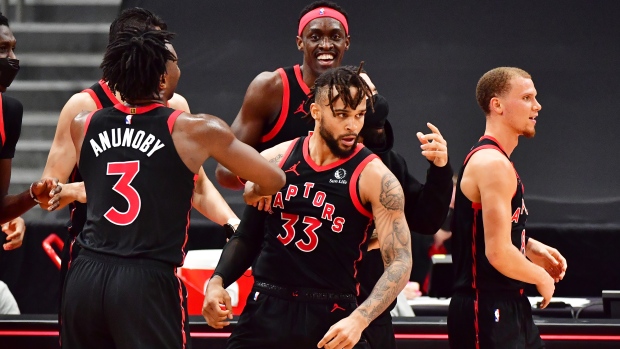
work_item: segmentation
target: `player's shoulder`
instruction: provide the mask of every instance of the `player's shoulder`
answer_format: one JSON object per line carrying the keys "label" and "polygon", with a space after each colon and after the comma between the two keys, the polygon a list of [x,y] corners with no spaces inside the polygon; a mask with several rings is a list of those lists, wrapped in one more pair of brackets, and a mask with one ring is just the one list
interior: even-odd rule
{"label": "player's shoulder", "polygon": [[382,161],[379,157],[375,157],[370,161],[368,162],[362,170],[361,176],[368,177],[372,180],[377,180],[382,178],[385,176],[394,176],[390,170]]}
{"label": "player's shoulder", "polygon": [[11,96],[4,93],[2,93],[2,101],[3,113],[9,115],[7,114],[12,114],[21,116],[23,113],[23,104],[17,99]]}
{"label": "player's shoulder", "polygon": [[511,163],[509,160],[503,153],[496,149],[481,149],[473,153],[467,164],[468,167],[473,168],[477,170],[482,172],[493,173],[497,171],[503,172],[508,171],[514,171]]}
{"label": "player's shoulder", "polygon": [[214,115],[203,113],[192,114],[186,112],[182,112],[178,117],[175,125],[180,123],[186,125],[189,129],[189,131],[203,132],[208,131],[218,133],[216,132],[230,131],[229,127],[223,120],[218,117]]}
{"label": "player's shoulder", "polygon": [[171,108],[178,110],[182,110],[186,112],[189,112],[189,106],[187,101],[186,98],[179,94],[175,93],[174,93],[172,97],[168,102],[168,106]]}
{"label": "player's shoulder", "polygon": [[82,91],[72,95],[69,99],[65,104],[64,109],[80,110],[97,110],[97,105],[90,94],[86,92]]}
{"label": "player's shoulder", "polygon": [[282,79],[280,74],[277,69],[276,71],[265,71],[258,74],[253,80],[249,86],[259,88],[268,92],[273,91],[282,90]]}
{"label": "player's shoulder", "polygon": [[2,96],[3,104],[8,105],[13,105],[21,107],[23,107],[22,103],[17,99],[11,96],[4,93],[2,93]]}

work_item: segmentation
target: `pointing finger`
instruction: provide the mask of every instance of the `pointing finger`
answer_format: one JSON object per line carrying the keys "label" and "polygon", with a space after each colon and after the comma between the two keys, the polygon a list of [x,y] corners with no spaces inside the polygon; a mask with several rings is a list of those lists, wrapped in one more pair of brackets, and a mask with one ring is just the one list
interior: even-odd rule
{"label": "pointing finger", "polygon": [[427,122],[427,125],[432,132],[436,134],[441,135],[440,131],[439,130],[436,126],[429,122]]}

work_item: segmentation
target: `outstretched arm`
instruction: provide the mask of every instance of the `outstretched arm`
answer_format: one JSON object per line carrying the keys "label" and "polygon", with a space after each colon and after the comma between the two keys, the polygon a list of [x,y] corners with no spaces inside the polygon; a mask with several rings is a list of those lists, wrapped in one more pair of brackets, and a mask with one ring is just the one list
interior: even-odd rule
{"label": "outstretched arm", "polygon": [[411,242],[410,233],[404,214],[404,196],[402,188],[395,176],[390,172],[380,160],[372,160],[362,172],[359,184],[360,194],[364,203],[371,202],[380,248],[384,263],[384,272],[375,285],[369,296],[351,315],[335,324],[330,329],[319,343],[318,347],[326,346],[330,348],[351,348],[359,341],[362,331],[395,300],[397,296],[407,284],[412,266]]}
{"label": "outstretched arm", "polygon": [[[262,134],[265,127],[271,120],[277,116],[280,110],[283,91],[281,79],[278,72],[263,72],[256,77],[250,84],[246,92],[242,106],[231,127],[232,131],[237,139],[255,149],[261,141]],[[216,179],[223,186],[229,189],[240,190],[244,188],[243,183],[227,168],[219,163],[216,169]]]}
{"label": "outstretched arm", "polygon": [[0,225],[20,216],[35,206],[38,201],[49,201],[61,189],[57,185],[59,180],[48,178],[44,178],[31,184],[30,188],[16,195],[7,195],[11,176],[11,171],[12,159],[0,159]]}

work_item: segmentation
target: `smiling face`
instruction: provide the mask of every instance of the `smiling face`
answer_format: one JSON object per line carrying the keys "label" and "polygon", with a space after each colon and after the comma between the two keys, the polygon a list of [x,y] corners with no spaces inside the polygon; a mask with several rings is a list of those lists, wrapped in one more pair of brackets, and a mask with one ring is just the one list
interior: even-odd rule
{"label": "smiling face", "polygon": [[[345,158],[349,156],[354,152],[358,142],[358,135],[363,126],[366,109],[366,102],[364,97],[361,103],[354,108],[345,105],[342,99],[338,98],[333,104],[333,112],[328,102],[325,92],[319,100],[311,105],[311,112],[316,121],[319,123],[319,134],[333,154],[340,158]],[[358,92],[357,87],[350,87],[351,96],[356,96]],[[332,94],[337,96],[337,91],[333,87]]]}
{"label": "smiling face", "polygon": [[502,108],[503,114],[507,123],[517,134],[522,135],[528,138],[534,137],[535,133],[536,119],[542,107],[536,99],[537,92],[531,79],[520,76],[513,76],[510,80],[510,90],[497,98]]}
{"label": "smiling face", "polygon": [[309,22],[303,30],[302,35],[297,37],[297,43],[298,49],[304,53],[304,58],[303,65],[309,67],[313,72],[317,76],[328,69],[340,66],[345,51],[349,49],[350,39],[346,33],[343,26],[338,20],[328,17],[324,17],[315,19]]}

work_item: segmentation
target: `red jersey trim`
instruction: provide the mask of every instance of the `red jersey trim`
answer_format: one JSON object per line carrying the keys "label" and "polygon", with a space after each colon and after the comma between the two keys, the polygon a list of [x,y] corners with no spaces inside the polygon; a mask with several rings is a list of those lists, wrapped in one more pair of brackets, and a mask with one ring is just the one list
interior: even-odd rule
{"label": "red jersey trim", "polygon": [[479,318],[478,320],[479,311],[478,307],[479,303],[479,293],[477,287],[476,279],[477,275],[477,267],[476,256],[477,252],[476,247],[477,223],[478,210],[475,206],[475,202],[471,204],[474,209],[473,213],[472,236],[472,279],[472,287],[475,291],[476,297],[474,304],[474,317],[475,339],[476,349],[480,349],[479,342]]}
{"label": "red jersey trim", "polygon": [[302,90],[306,95],[310,94],[310,89],[306,84],[303,79],[302,72],[301,74],[301,69],[299,65],[295,65],[294,68],[295,75],[298,83]]}
{"label": "red jersey trim", "polygon": [[305,138],[303,146],[303,153],[304,159],[313,170],[320,172],[332,169],[341,165],[356,155],[364,146],[360,143],[358,143],[354,151],[349,157],[341,159],[333,163],[323,166],[317,165],[314,161],[310,156],[309,151],[309,141],[311,137],[310,136]]}
{"label": "red jersey trim", "polygon": [[493,137],[488,135],[484,135],[478,140],[480,141],[484,139],[487,139],[492,141],[496,143],[503,153],[507,154],[507,153],[502,146],[498,140]]}
{"label": "red jersey trim", "polygon": [[356,296],[360,296],[360,284],[358,280],[357,282],[357,272],[358,274],[357,264],[361,261],[363,257],[362,248],[367,240],[368,238],[368,233],[369,229],[372,225],[373,220],[371,218],[365,230],[363,239],[359,246],[359,254],[358,259],[355,260],[353,265],[354,273],[354,278],[356,281]]}
{"label": "red jersey trim", "polygon": [[500,150],[501,152],[501,148],[498,147],[493,145],[484,145],[479,147],[478,147],[473,150],[469,153],[464,161],[464,166],[468,162],[472,155],[476,153],[477,151],[485,149],[493,149]]}
{"label": "red jersey trim", "polygon": [[2,94],[0,94],[0,135],[2,143],[1,142],[0,146],[4,146],[6,140],[6,136],[5,131],[3,114],[2,99]]}
{"label": "red jersey trim", "polygon": [[273,129],[266,134],[261,138],[261,142],[266,142],[274,138],[279,132],[282,128],[287,118],[289,108],[290,92],[290,88],[288,79],[285,72],[283,68],[280,68],[276,70],[280,75],[282,82],[283,90],[281,111],[277,121]]}
{"label": "red jersey trim", "polygon": [[350,195],[354,205],[359,212],[363,215],[371,219],[373,218],[372,212],[368,211],[363,205],[359,194],[357,189],[358,187],[358,180],[361,173],[366,166],[369,162],[375,159],[379,159],[378,155],[372,154],[364,159],[356,168],[351,177],[351,180],[349,184],[349,189]]}
{"label": "red jersey trim", "polygon": [[120,102],[116,97],[116,96],[111,90],[107,84],[104,80],[101,80],[98,82],[101,87],[105,93],[112,102],[114,104],[119,104]]}
{"label": "red jersey trim", "polygon": [[168,127],[170,134],[172,134],[173,129],[175,121],[176,121],[180,114],[184,113],[183,112],[182,110],[175,110],[169,117],[167,121]]}
{"label": "red jersey trim", "polygon": [[[465,166],[468,162],[471,156],[478,151],[484,149],[494,149],[502,151],[504,155],[505,154],[505,150],[504,152],[500,145],[500,147],[492,145],[484,145],[477,148],[476,148],[469,153],[464,161]],[[511,162],[513,169],[518,180],[520,182],[520,178],[513,163]],[[496,140],[492,137],[488,136],[484,136],[480,139],[489,139],[495,142],[499,145]],[[514,192],[512,197],[516,196],[517,191],[517,187]],[[521,184],[522,190],[524,193],[524,187],[522,183]],[[474,204],[472,201],[472,205]],[[509,157],[508,160],[510,161]]]}
{"label": "red jersey trim", "polygon": [[81,92],[87,93],[90,95],[91,99],[95,102],[97,109],[102,109],[102,105],[100,100],[96,93],[92,89],[88,88],[89,89],[85,89]]}
{"label": "red jersey trim", "polygon": [[128,107],[121,103],[118,103],[114,105],[114,108],[123,112],[127,114],[132,114],[132,115],[145,113],[157,108],[165,106],[163,104],[159,103],[154,103],[138,107]]}
{"label": "red jersey trim", "polygon": [[92,111],[87,115],[86,120],[84,124],[84,136],[86,135],[87,131],[93,115],[96,111]]}
{"label": "red jersey trim", "polygon": [[185,325],[186,318],[184,306],[184,301],[183,288],[181,279],[177,276],[176,267],[175,270],[175,276],[178,282],[178,291],[180,304],[181,316],[181,329],[182,345],[182,349],[186,349],[187,335]]}
{"label": "red jersey trim", "polygon": [[288,158],[294,147],[297,143],[299,141],[299,137],[295,139],[294,139],[289,146],[284,154],[283,158],[282,158],[278,164],[279,168],[280,167],[281,169],[285,162]]}

